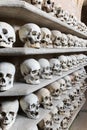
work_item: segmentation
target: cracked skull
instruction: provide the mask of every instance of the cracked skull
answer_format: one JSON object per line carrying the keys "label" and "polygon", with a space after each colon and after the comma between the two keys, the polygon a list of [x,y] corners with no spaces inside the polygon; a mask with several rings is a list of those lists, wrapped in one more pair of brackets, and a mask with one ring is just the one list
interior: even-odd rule
{"label": "cracked skull", "polygon": [[40,74],[41,78],[46,79],[51,79],[52,77],[52,72],[50,68],[50,64],[48,60],[44,58],[40,58],[42,59],[39,59],[39,63],[41,68],[40,70]]}
{"label": "cracked skull", "polygon": [[22,42],[26,44],[23,46],[27,47],[38,48],[40,48],[41,35],[41,31],[39,26],[33,23],[29,23],[27,24],[23,25],[25,26],[20,27],[19,32],[19,37]]}
{"label": "cracked skull", "polygon": [[49,90],[45,88],[43,88],[39,90],[36,94],[38,97],[39,101],[43,108],[44,107],[46,109],[51,109],[53,106],[52,102],[52,98]]}
{"label": "cracked skull", "polygon": [[15,72],[15,66],[11,63],[5,62],[1,62],[0,65],[0,91],[5,91],[13,87],[13,84]]}
{"label": "cracked skull", "polygon": [[34,84],[38,84],[41,82],[39,81],[40,77],[39,76],[40,66],[38,62],[39,61],[37,61],[34,59],[29,59],[25,60],[21,65],[20,68],[21,72],[24,77],[24,81],[25,79],[26,83]]}
{"label": "cracked skull", "polygon": [[15,121],[17,114],[19,106],[18,100],[13,100],[15,101],[4,101],[0,103],[0,122],[1,128],[4,130],[8,130],[11,126],[12,128],[12,126]]}
{"label": "cracked skull", "polygon": [[39,118],[39,101],[38,97],[34,94],[32,93],[20,99],[20,105],[22,109],[26,114],[29,118],[35,119]]}
{"label": "cracked skull", "polygon": [[6,47],[11,48],[16,40],[16,37],[14,29],[10,24],[4,22],[0,22],[0,47],[4,47],[8,48]]}

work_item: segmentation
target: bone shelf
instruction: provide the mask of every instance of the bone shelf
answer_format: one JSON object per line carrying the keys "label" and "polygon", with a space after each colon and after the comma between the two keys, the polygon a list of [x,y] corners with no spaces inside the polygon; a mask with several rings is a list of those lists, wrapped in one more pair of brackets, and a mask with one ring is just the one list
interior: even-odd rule
{"label": "bone shelf", "polygon": [[[40,118],[35,120],[36,119],[30,119],[25,115],[18,115],[16,121],[13,125],[11,129],[9,130],[31,130],[29,129],[33,127],[33,125],[37,125],[51,110],[47,110],[42,108],[40,108]],[[84,104],[85,103],[85,99],[83,99],[82,103],[77,110],[76,109],[72,117],[72,118],[69,122],[68,128],[64,130],[69,130],[69,128],[75,118],[80,110]],[[57,128],[57,125],[56,126]]]}
{"label": "bone shelf", "polygon": [[54,17],[39,9],[28,3],[24,1],[14,0],[16,1],[8,0],[2,0],[4,1],[0,1],[0,17],[3,18],[1,17],[7,18],[11,17],[12,18],[17,18],[21,20],[22,19],[23,21],[36,23],[37,24],[40,26],[44,26],[50,28],[48,29],[53,29],[60,30],[62,32],[69,33],[77,36],[83,38],[87,38],[87,36],[83,33],[79,31],[78,31],[72,27],[71,27],[68,25],[62,22],[55,17]]}
{"label": "bone shelf", "polygon": [[[8,130],[30,130],[30,128],[31,128],[35,125],[39,123],[37,122],[40,122],[44,117],[45,116],[49,113],[49,111],[44,109],[40,108],[40,117],[37,119],[29,119],[25,114],[23,115],[18,115],[16,120],[12,127],[10,127],[12,128]],[[23,112],[22,111],[22,113],[23,113]]]}
{"label": "bone shelf", "polygon": [[60,79],[65,76],[72,73],[73,72],[87,65],[87,63],[85,63],[80,65],[79,65],[71,70],[68,71],[63,73],[61,76],[53,76],[53,78],[49,80],[40,79],[40,84],[36,85],[32,85],[25,83],[20,82],[14,83],[14,87],[10,89],[9,90],[4,92],[0,92],[0,97],[7,96],[20,96],[27,95],[40,89],[41,88],[46,86],[51,83],[56,81],[56,80]]}
{"label": "bone shelf", "polygon": [[58,54],[63,53],[78,52],[86,52],[87,50],[87,48],[56,48],[58,49],[50,48],[42,48],[38,49],[32,48],[16,47],[12,48],[0,48],[0,56],[7,56],[22,55],[32,55],[36,54],[34,55],[39,54],[55,54],[53,53]]}
{"label": "bone shelf", "polygon": [[[65,130],[69,130],[69,129],[77,115],[85,103],[86,99],[83,99],[82,103],[81,104],[78,108],[79,109],[75,110],[72,116],[72,117],[69,122],[68,127],[67,129],[63,129]],[[56,128],[55,130],[57,129],[57,124],[56,125],[55,123],[54,128]]]}
{"label": "bone shelf", "polygon": [[69,120],[68,128],[64,130],[69,130],[69,129],[77,115],[85,103],[86,101],[86,100],[85,98],[82,102],[82,103],[76,111],[74,112],[72,117],[70,121]]}

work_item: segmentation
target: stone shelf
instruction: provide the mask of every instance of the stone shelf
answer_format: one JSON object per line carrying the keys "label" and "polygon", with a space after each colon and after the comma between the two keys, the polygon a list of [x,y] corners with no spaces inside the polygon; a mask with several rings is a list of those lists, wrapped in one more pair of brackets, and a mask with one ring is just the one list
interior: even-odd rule
{"label": "stone shelf", "polygon": [[83,106],[86,100],[85,98],[82,102],[82,103],[76,111],[74,112],[72,117],[70,121],[69,120],[68,128],[65,130],[69,130],[69,129],[77,115]]}
{"label": "stone shelf", "polygon": [[56,54],[65,53],[63,54],[68,53],[73,52],[71,53],[80,52],[87,52],[87,48],[39,48],[41,49],[31,48],[18,47],[14,47],[12,48],[0,48],[0,56],[13,56],[18,55],[16,56],[25,55],[31,55],[46,54],[54,54],[54,53]]}
{"label": "stone shelf", "polygon": [[2,0],[4,1],[0,1],[0,17],[9,18],[9,17],[12,18],[17,18],[26,22],[32,22],[37,24],[41,27],[44,26],[50,28],[48,29],[53,29],[60,30],[62,32],[70,34],[68,33],[70,33],[79,37],[83,38],[87,38],[87,35],[86,35],[83,33],[79,31],[78,31],[72,27],[71,27],[65,23],[62,22],[55,17],[54,17],[43,11],[24,1],[20,0],[22,1],[16,0],[15,1],[9,0]]}
{"label": "stone shelf", "polygon": [[79,65],[71,70],[68,71],[63,73],[61,76],[53,76],[53,78],[49,80],[40,79],[40,84],[36,85],[32,85],[25,83],[20,82],[14,83],[14,87],[10,89],[9,90],[4,92],[0,92],[0,97],[9,96],[18,96],[27,95],[38,90],[43,87],[47,86],[47,85],[52,83],[53,82],[54,82],[59,79],[64,77],[64,76],[68,75],[77,70],[87,65],[87,63],[85,63],[80,65]]}

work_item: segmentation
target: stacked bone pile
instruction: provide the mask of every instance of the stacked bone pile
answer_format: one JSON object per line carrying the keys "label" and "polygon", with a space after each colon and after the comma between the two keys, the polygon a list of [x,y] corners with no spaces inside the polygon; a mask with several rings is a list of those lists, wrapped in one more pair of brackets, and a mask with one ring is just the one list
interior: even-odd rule
{"label": "stacked bone pile", "polygon": [[41,28],[37,25],[33,23],[30,23],[26,24],[20,27],[19,32],[19,36],[20,40],[24,43],[24,47],[40,48],[67,48],[65,47],[69,48],[71,47],[72,49],[72,47],[76,48],[81,47],[79,48],[86,47],[87,45],[87,40],[83,39],[73,35],[69,34],[65,34],[60,32],[61,31],[55,30],[51,30],[46,27],[41,27]]}
{"label": "stacked bone pile", "polygon": [[82,22],[77,19],[75,15],[71,14],[66,10],[63,9],[61,5],[57,6],[53,0],[36,0],[38,1],[34,0],[27,1],[29,0],[26,1],[40,9],[41,10],[45,11],[45,12],[50,14],[51,15],[55,17],[59,20],[68,25],[71,27],[72,27],[77,30],[81,32],[82,33],[87,34],[87,26]]}
{"label": "stacked bone pile", "polygon": [[[58,30],[50,30],[50,29],[46,27],[41,27],[41,28],[36,24],[32,23],[28,23],[22,26],[18,29],[19,33],[19,38],[18,36],[19,41],[23,43],[23,44],[20,45],[23,46],[27,48],[86,48],[87,46],[87,40],[80,38],[76,36],[70,34],[66,34],[62,33]],[[0,37],[0,48],[4,47],[5,48],[12,48],[14,45],[15,42],[15,46],[19,46],[17,45],[16,44],[16,36],[15,32],[16,32],[14,28],[9,24],[5,22],[0,22],[0,30],[1,28]]]}

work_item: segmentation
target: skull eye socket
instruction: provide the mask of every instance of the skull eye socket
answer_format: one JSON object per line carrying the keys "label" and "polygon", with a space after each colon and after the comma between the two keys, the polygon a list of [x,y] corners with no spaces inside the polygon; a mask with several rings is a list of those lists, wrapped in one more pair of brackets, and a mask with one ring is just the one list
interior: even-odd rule
{"label": "skull eye socket", "polygon": [[35,70],[31,72],[33,73],[31,74],[34,74],[38,71]]}
{"label": "skull eye socket", "polygon": [[14,112],[9,112],[10,115],[14,116]]}
{"label": "skull eye socket", "polygon": [[58,89],[55,91],[58,92]]}
{"label": "skull eye socket", "polygon": [[47,2],[47,4],[51,4],[51,1],[49,0]]}
{"label": "skull eye socket", "polygon": [[35,104],[33,104],[32,103],[31,108],[35,108]]}
{"label": "skull eye socket", "polygon": [[1,116],[5,117],[7,115],[5,114],[7,113],[3,112],[2,111]]}
{"label": "skull eye socket", "polygon": [[33,30],[32,35],[36,35],[36,31],[34,31]]}
{"label": "skull eye socket", "polygon": [[45,100],[48,100],[48,97],[46,95]]}
{"label": "skull eye socket", "polygon": [[3,34],[7,34],[9,32],[5,29],[2,29]]}
{"label": "skull eye socket", "polygon": [[48,35],[45,37],[50,38],[50,36]]}
{"label": "skull eye socket", "polygon": [[40,0],[38,3],[39,4],[41,4]]}
{"label": "skull eye socket", "polygon": [[12,75],[8,73],[6,76],[7,77],[12,78]]}
{"label": "skull eye socket", "polygon": [[3,77],[3,73],[0,73],[0,77]]}

